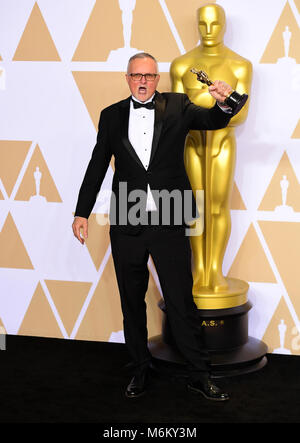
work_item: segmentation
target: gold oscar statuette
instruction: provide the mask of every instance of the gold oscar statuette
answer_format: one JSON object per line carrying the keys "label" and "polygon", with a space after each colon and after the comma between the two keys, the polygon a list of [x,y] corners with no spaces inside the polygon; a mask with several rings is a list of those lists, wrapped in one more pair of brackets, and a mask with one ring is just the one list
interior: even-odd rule
{"label": "gold oscar statuette", "polygon": [[236,145],[235,128],[243,123],[247,118],[252,77],[252,66],[251,62],[233,51],[224,44],[224,38],[226,27],[226,18],[224,8],[212,2],[197,9],[197,21],[200,38],[199,45],[173,60],[170,70],[172,91],[187,94],[193,103],[204,108],[212,108],[216,102],[209,92],[207,86],[212,84],[214,80],[223,80],[233,89],[226,100],[226,105],[232,108],[232,117],[227,127],[221,129],[204,131],[190,130],[186,139],[184,157],[185,167],[194,194],[203,196],[197,201],[199,216],[197,227],[190,239],[193,255],[193,296],[198,309],[204,310],[233,308],[247,303],[248,283],[234,277],[223,275],[223,261],[231,229],[230,203],[233,186],[236,157]]}
{"label": "gold oscar statuette", "polygon": [[[246,102],[248,98],[248,94],[240,94],[233,90],[225,100],[224,103],[232,109],[233,113],[234,114],[238,113],[242,107],[243,107]],[[207,73],[202,70],[199,71],[194,68],[193,67],[190,71],[195,74],[197,75],[197,80],[209,86],[213,85],[213,81],[209,80]]]}
{"label": "gold oscar statuette", "polygon": [[[200,107],[210,109],[217,103],[206,87],[213,83],[211,79],[223,81],[231,87],[231,91],[225,101],[226,105],[232,108],[231,118],[227,126],[220,129],[210,130],[200,130],[192,129],[188,132],[185,143],[184,158],[185,169],[194,194],[198,210],[198,216],[188,233],[192,250],[193,298],[198,310],[197,314],[204,345],[210,351],[212,374],[217,376],[236,375],[260,369],[266,364],[267,346],[259,340],[248,336],[248,311],[252,308],[247,296],[250,284],[236,276],[232,276],[229,271],[224,276],[223,261],[231,231],[231,197],[233,188],[237,146],[235,132],[235,128],[245,122],[248,113],[250,92],[252,79],[252,65],[250,61],[235,52],[225,45],[224,38],[226,27],[226,18],[224,9],[216,3],[206,3],[197,10],[197,23],[200,36],[200,44],[172,61],[170,69],[171,83],[173,92],[186,94],[192,103]],[[168,321],[168,310],[163,301],[160,308],[164,311],[162,336],[150,339],[151,351],[159,368],[168,374],[169,368],[164,362],[172,363],[182,371],[182,357],[177,353],[172,341],[172,330]],[[185,8],[184,1],[180,7]]]}

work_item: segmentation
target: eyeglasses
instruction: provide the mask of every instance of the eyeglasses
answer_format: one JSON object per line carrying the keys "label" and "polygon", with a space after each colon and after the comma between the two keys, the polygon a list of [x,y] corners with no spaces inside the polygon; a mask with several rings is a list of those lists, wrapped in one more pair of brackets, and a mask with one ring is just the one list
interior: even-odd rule
{"label": "eyeglasses", "polygon": [[144,77],[146,81],[154,81],[158,74],[148,73],[144,74],[138,73],[132,73],[128,75],[132,78],[133,81],[140,81]]}

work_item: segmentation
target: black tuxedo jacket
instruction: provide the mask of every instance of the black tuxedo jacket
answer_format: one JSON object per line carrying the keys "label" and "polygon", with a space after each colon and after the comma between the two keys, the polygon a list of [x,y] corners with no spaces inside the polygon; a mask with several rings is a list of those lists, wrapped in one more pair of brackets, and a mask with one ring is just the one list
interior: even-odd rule
{"label": "black tuxedo jacket", "polygon": [[[96,143],[79,192],[75,215],[88,218],[93,208],[112,156],[115,158],[115,170],[112,187],[115,199],[114,211],[112,215],[112,199],[110,214],[111,226],[133,234],[140,230],[141,224],[133,226],[127,219],[124,223],[124,214],[120,215],[120,208],[128,212],[137,202],[126,200],[131,191],[142,190],[146,196],[147,184],[149,184],[152,191],[171,191],[178,190],[184,199],[185,191],[192,191],[184,166],[184,153],[185,139],[189,130],[216,130],[227,126],[232,115],[223,112],[217,104],[212,108],[208,109],[197,106],[190,101],[186,94],[176,93],[155,93],[155,121],[151,155],[148,170],[145,169],[128,139],[128,127],[130,103],[130,97],[106,108],[101,112]],[[170,214],[170,225],[174,224],[174,216]],[[145,209],[146,199],[141,206]],[[126,189],[127,195],[123,194]],[[159,223],[162,223],[161,217]]]}

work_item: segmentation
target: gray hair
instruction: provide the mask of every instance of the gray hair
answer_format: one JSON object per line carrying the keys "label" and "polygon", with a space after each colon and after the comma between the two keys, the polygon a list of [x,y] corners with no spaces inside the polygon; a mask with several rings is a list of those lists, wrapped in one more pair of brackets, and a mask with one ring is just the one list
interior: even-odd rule
{"label": "gray hair", "polygon": [[131,62],[136,59],[140,59],[149,58],[153,60],[156,63],[157,67],[157,73],[158,71],[158,63],[154,56],[151,55],[151,54],[144,52],[139,52],[141,53],[137,53],[130,57],[129,62],[128,60],[127,70],[127,74],[129,71],[129,67]]}

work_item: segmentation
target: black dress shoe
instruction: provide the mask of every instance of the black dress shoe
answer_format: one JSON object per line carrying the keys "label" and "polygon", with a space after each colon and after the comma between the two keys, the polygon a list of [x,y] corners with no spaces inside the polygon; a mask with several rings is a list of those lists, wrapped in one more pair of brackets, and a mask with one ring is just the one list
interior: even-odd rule
{"label": "black dress shoe", "polygon": [[202,381],[192,382],[187,385],[188,389],[192,392],[199,394],[202,394],[205,398],[209,400],[220,401],[224,401],[229,400],[229,395],[221,390],[221,389],[209,380],[203,382]]}
{"label": "black dress shoe", "polygon": [[136,398],[141,396],[146,392],[145,388],[146,386],[147,376],[147,372],[143,372],[142,374],[135,375],[132,379],[127,388],[125,392],[126,397],[131,398]]}

